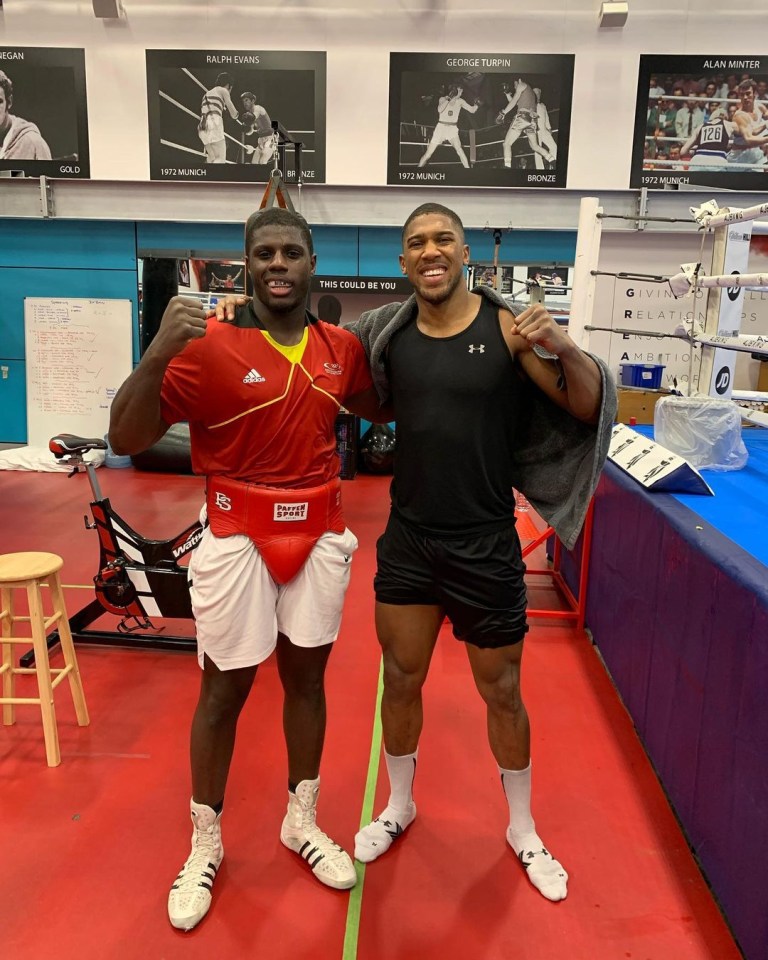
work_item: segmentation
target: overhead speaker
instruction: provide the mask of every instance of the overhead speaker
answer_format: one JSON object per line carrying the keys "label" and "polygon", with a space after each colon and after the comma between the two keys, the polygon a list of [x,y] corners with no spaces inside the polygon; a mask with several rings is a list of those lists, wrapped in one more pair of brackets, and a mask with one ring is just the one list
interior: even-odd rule
{"label": "overhead speaker", "polygon": [[606,0],[601,3],[599,14],[599,24],[600,28],[620,27],[624,26],[628,18],[629,4],[623,0]]}
{"label": "overhead speaker", "polygon": [[125,10],[123,6],[122,0],[92,0],[92,3],[95,16],[102,19],[120,19],[125,17]]}

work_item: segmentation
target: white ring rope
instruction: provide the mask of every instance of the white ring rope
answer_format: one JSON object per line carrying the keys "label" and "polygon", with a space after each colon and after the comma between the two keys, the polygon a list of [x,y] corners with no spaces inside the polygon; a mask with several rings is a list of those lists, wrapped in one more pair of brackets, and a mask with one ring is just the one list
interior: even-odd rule
{"label": "white ring rope", "polygon": [[159,96],[163,98],[199,122],[200,115],[189,108],[183,105],[161,90],[159,90]]}
{"label": "white ring rope", "polygon": [[762,412],[742,410],[741,415],[743,419],[758,426],[768,428],[768,414]]}
{"label": "white ring rope", "polygon": [[731,336],[714,335],[703,333],[694,332],[690,334],[690,339],[704,346],[760,355],[768,356],[768,337],[743,335]]}
{"label": "white ring rope", "polygon": [[[704,165],[698,164],[693,164],[693,172],[697,173],[718,171],[737,170],[752,170],[756,172],[768,172],[768,166],[765,162],[751,163],[734,162],[723,159],[722,164],[708,164]],[[694,157],[676,159],[668,159],[644,158],[642,170],[647,171],[655,168],[670,167],[689,172]]]}
{"label": "white ring rope", "polygon": [[[668,279],[671,292],[678,299],[702,287],[716,288],[717,287],[754,289],[764,291],[768,290],[768,275],[764,274],[715,276],[711,277],[701,276],[696,273],[697,265],[687,265],[689,272],[684,272]],[[694,328],[690,329],[684,326],[671,334],[655,334],[651,331],[631,331],[638,335],[646,335],[686,337],[692,342],[705,346],[768,356],[768,336],[756,335],[747,335],[727,336],[707,334]],[[607,332],[620,332],[618,329]]]}
{"label": "white ring rope", "polygon": [[768,274],[764,273],[752,274],[742,274],[738,273],[708,276],[698,272],[699,264],[691,264],[682,266],[682,272],[670,277],[668,281],[671,291],[677,299],[688,295],[695,286],[707,289],[716,288],[727,288],[731,289],[742,288],[764,291],[768,290]]}
{"label": "white ring rope", "polygon": [[207,92],[207,89],[203,83],[191,73],[191,71],[186,68],[182,67],[181,70],[194,82],[205,92]]}
{"label": "white ring rope", "polygon": [[740,390],[734,389],[730,395],[733,400],[741,405],[758,405],[761,407],[768,404],[768,392]]}
{"label": "white ring rope", "polygon": [[763,215],[768,214],[768,202],[759,204],[739,210],[731,211],[727,208],[718,208],[716,201],[711,201],[699,207],[691,207],[690,211],[694,219],[705,229],[710,229],[738,222],[745,222],[757,219]]}
{"label": "white ring rope", "polygon": [[162,138],[159,142],[163,145],[204,158],[205,158],[205,154],[201,151],[198,151],[188,147]]}

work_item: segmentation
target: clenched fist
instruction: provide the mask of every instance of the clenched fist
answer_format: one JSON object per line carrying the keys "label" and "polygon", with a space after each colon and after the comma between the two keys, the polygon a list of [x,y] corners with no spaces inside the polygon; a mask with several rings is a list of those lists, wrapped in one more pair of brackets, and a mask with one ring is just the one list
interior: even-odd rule
{"label": "clenched fist", "polygon": [[197,299],[175,296],[170,301],[162,317],[158,331],[151,344],[152,352],[168,360],[181,353],[190,341],[206,336],[206,313],[201,303]]}
{"label": "clenched fist", "polygon": [[512,334],[523,337],[531,346],[538,345],[544,348],[551,353],[558,355],[565,349],[567,350],[572,344],[570,338],[549,313],[541,304],[535,304],[524,311],[514,319],[510,329]]}

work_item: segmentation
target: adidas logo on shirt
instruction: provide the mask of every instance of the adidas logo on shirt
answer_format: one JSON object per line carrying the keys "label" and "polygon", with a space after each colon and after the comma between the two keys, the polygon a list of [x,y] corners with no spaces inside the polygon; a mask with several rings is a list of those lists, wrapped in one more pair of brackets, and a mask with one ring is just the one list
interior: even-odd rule
{"label": "adidas logo on shirt", "polygon": [[254,383],[265,382],[265,378],[259,374],[259,372],[254,368],[252,368],[243,379],[243,383],[247,384]]}

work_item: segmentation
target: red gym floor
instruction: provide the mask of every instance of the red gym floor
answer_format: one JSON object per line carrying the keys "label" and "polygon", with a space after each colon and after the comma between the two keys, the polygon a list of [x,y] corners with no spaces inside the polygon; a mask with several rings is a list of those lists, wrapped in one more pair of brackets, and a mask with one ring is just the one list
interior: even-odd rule
{"label": "red gym floor", "polygon": [[[350,894],[324,889],[278,839],[286,792],[279,685],[273,662],[263,665],[241,723],[224,816],[225,856],[208,918],[189,935],[172,930],[164,912],[168,889],[189,849],[188,729],[199,685],[196,659],[190,654],[77,646],[92,723],[79,729],[65,685],[56,698],[62,758],[59,768],[47,768],[38,709],[19,706],[16,726],[0,728],[0,808],[3,828],[0,909],[2,955],[10,960],[162,960],[254,957],[269,960],[632,960],[730,960],[740,955],[685,842],[633,729],[593,646],[569,627],[536,620],[526,642],[524,692],[533,728],[534,810],[539,833],[570,873],[568,900],[552,905],[533,890],[505,841],[506,807],[486,738],[483,708],[473,688],[462,646],[443,630],[425,693],[425,722],[416,787],[419,816],[404,840],[381,860],[360,870],[359,886]],[[320,806],[320,825],[348,848],[372,795],[377,766],[368,771],[375,726],[379,660],[373,627],[374,543],[387,515],[387,479],[361,477],[344,485],[348,521],[360,539],[342,631],[328,673],[328,726]],[[63,581],[70,615],[90,600],[97,559],[96,535],[82,527],[89,494],[84,475],[0,473],[0,551],[46,550],[64,557]],[[146,536],[170,536],[193,519],[201,501],[201,483],[195,478],[142,473],[131,470],[99,470],[102,488],[125,519]],[[386,801],[386,775],[379,769],[374,809]],[[550,589],[536,588],[532,606],[555,602]]]}

